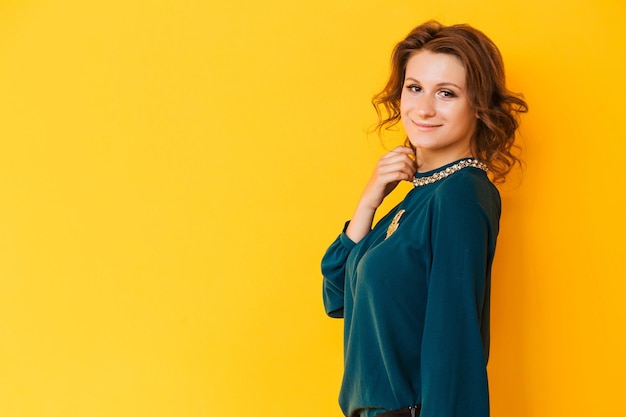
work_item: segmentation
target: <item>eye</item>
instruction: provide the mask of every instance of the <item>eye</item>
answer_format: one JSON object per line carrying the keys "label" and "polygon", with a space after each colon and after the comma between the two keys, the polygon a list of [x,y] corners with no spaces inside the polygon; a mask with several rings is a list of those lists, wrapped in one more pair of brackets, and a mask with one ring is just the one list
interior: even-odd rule
{"label": "eye", "polygon": [[405,86],[405,88],[411,92],[415,93],[423,91],[422,90],[422,89],[419,85],[415,84],[410,84]]}
{"label": "eye", "polygon": [[443,98],[448,99],[457,97],[457,96],[453,91],[449,90],[442,90],[438,92],[438,95]]}

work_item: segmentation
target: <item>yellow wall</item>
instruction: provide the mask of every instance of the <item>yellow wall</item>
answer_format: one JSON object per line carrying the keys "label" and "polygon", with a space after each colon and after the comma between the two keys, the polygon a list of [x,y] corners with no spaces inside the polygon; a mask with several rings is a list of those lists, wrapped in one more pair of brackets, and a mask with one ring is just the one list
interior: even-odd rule
{"label": "yellow wall", "polygon": [[468,22],[486,31],[502,48],[512,89],[523,92],[531,107],[522,128],[527,166],[522,185],[503,189],[504,212],[494,280],[492,358],[489,366],[494,417],[614,416],[623,410],[626,268],[624,208],[626,204],[624,97],[626,9],[622,0],[435,1],[319,0],[314,2],[230,0],[226,1],[156,0],[59,1],[15,0],[0,2],[0,416],[15,417],[189,417],[239,415],[280,416],[340,416],[336,402],[341,370],[341,322],[325,318],[322,311],[319,259],[347,217],[382,147],[364,131],[375,119],[368,100],[384,83],[391,46],[417,24],[432,17],[447,23]]}

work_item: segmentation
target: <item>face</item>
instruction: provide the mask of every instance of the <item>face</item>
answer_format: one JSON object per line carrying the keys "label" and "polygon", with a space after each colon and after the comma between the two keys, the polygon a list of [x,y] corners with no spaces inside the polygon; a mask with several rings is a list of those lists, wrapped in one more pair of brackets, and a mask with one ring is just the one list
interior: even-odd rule
{"label": "face", "polygon": [[411,144],[418,150],[418,154],[423,161],[420,170],[433,169],[461,158],[472,156],[470,141],[476,129],[477,117],[476,112],[470,104],[466,87],[466,73],[459,59],[453,55],[422,50],[411,57],[408,62],[401,98],[401,119]]}

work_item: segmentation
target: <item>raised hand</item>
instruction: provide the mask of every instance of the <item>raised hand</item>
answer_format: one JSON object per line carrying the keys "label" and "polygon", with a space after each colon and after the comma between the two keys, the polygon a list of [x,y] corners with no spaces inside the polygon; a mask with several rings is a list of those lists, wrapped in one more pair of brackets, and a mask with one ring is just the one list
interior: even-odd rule
{"label": "raised hand", "polygon": [[347,236],[356,243],[360,240],[371,230],[372,224],[375,212],[388,194],[396,188],[400,181],[408,181],[412,180],[417,168],[417,164],[415,161],[415,151],[409,147],[400,146],[382,156],[379,160],[372,175],[366,185],[351,221],[346,231]]}

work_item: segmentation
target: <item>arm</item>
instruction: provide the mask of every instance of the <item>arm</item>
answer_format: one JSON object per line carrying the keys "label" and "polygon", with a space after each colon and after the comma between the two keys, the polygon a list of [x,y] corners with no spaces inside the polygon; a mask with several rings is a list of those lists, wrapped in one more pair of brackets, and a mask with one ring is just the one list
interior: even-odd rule
{"label": "arm", "polygon": [[323,297],[324,305],[327,315],[334,318],[343,318],[344,296],[345,273],[346,261],[350,252],[356,244],[347,237],[344,227],[344,232],[339,235],[327,250],[322,259],[321,266],[323,278]]}
{"label": "arm", "polygon": [[408,180],[412,179],[416,169],[413,149],[406,147],[399,147],[381,157],[375,169],[362,194],[351,221],[347,223],[343,233],[333,242],[326,252],[322,260],[323,288],[324,303],[326,311],[330,317],[343,318],[345,274],[345,264],[351,250],[371,229],[375,212],[385,198],[398,184],[402,180]]}
{"label": "arm", "polygon": [[478,189],[471,183],[463,183],[458,187],[442,192],[435,200],[432,230],[433,259],[428,284],[428,297],[421,354],[422,378],[422,417],[489,417],[489,399],[486,366],[487,364],[489,313],[490,273],[498,228],[499,210],[499,199],[495,191]]}
{"label": "arm", "polygon": [[373,173],[366,186],[358,202],[357,207],[345,232],[348,237],[354,242],[359,242],[371,229],[375,213],[378,208],[384,199],[402,180],[409,181],[413,178],[417,167],[414,159],[415,155],[413,150],[408,147],[398,147],[380,158]]}

